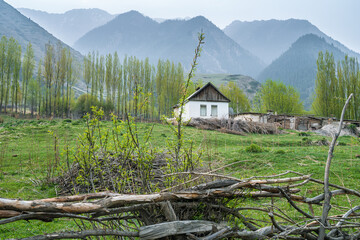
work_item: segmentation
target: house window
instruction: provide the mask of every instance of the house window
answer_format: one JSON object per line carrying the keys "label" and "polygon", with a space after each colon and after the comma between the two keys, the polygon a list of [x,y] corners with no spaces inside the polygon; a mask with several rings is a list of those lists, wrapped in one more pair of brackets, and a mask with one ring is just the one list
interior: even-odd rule
{"label": "house window", "polygon": [[207,116],[207,110],[206,105],[200,105],[200,116]]}
{"label": "house window", "polygon": [[211,105],[211,116],[213,117],[217,117],[218,115],[218,106],[216,105]]}

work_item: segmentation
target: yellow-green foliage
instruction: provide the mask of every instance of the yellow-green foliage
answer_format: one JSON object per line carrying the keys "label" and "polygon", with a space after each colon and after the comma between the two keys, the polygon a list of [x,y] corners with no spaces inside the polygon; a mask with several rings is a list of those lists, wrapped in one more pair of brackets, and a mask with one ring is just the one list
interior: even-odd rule
{"label": "yellow-green foliage", "polygon": [[263,152],[263,149],[259,146],[256,144],[252,144],[244,149],[246,150],[244,151],[251,153],[259,153]]}
{"label": "yellow-green foliage", "polygon": [[248,99],[241,89],[239,88],[235,82],[234,82],[229,81],[226,85],[221,85],[220,90],[225,96],[231,100],[229,106],[233,109],[235,113],[246,112],[250,110],[250,103]]}
{"label": "yellow-green foliage", "polygon": [[348,109],[345,113],[345,119],[360,119],[360,114],[358,110],[360,105],[359,101],[360,97],[359,87],[360,81],[360,76],[359,65],[356,59],[351,57],[345,56],[344,60],[340,61],[336,64],[332,53],[327,52],[324,54],[319,52],[317,63],[317,74],[315,82],[315,91],[314,100],[312,104],[312,109],[316,115],[328,117],[333,116],[340,118],[343,106],[346,100],[351,93],[354,93],[354,98],[350,101]]}
{"label": "yellow-green foliage", "polygon": [[271,110],[280,114],[301,114],[303,111],[303,104],[300,99],[300,94],[296,91],[294,87],[290,86],[286,86],[286,85],[279,81],[274,81],[269,79],[262,85],[260,90],[257,94],[255,98],[255,105],[256,110],[260,110],[261,112],[265,112]]}

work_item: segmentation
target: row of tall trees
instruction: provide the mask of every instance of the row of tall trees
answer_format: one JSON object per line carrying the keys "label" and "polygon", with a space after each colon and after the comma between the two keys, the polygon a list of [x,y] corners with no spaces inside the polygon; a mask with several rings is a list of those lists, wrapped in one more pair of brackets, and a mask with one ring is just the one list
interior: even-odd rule
{"label": "row of tall trees", "polygon": [[48,116],[52,115],[59,117],[69,116],[71,108],[71,101],[73,94],[73,88],[79,76],[78,71],[75,65],[70,49],[63,47],[59,42],[56,46],[49,44],[46,45],[46,51],[42,66],[40,61],[37,73],[37,84],[33,84],[39,88],[38,94],[35,98],[35,103],[37,104],[39,113],[44,113]]}
{"label": "row of tall trees", "polygon": [[[36,64],[32,45],[29,43],[22,57],[21,47],[14,38],[7,39],[4,35],[0,41],[0,112],[8,112],[25,113],[30,110],[32,114],[36,113],[48,116],[69,117],[71,112],[77,111],[81,114],[89,111],[92,104],[103,107],[107,113],[113,112],[121,116],[127,113],[146,119],[160,119],[161,115],[171,116],[173,106],[177,104],[182,92],[184,80],[184,71],[182,65],[167,61],[159,60],[156,66],[151,64],[148,58],[141,60],[135,57],[126,57],[121,61],[117,53],[104,55],[93,52],[84,57],[83,66],[76,64],[69,49],[63,47],[60,43],[56,45],[47,44],[44,58]],[[350,119],[360,120],[360,77],[359,64],[356,59],[347,56],[336,64],[332,54],[319,52],[317,67],[316,88],[312,107],[314,114],[322,116],[334,116],[339,117],[344,103],[350,93],[354,93],[354,97],[346,117]],[[282,82],[267,80],[261,87],[254,100],[251,109],[249,100],[239,87],[233,82],[221,86],[220,90],[231,100],[230,107],[236,112],[254,111],[265,112],[270,109],[280,114],[284,113],[291,114],[303,112],[303,106],[298,92],[291,86],[285,86]],[[81,79],[81,73],[86,86],[86,92],[75,105],[74,86],[77,80]],[[194,90],[198,83],[192,85],[194,89],[190,87],[190,91]]]}
{"label": "row of tall trees", "polygon": [[[21,47],[14,38],[7,39],[4,35],[0,41],[0,112],[2,111],[7,112],[10,104],[11,104],[11,111],[18,111],[18,108],[22,99],[22,95],[20,89],[20,79],[21,57]],[[26,67],[31,68],[31,65]],[[31,45],[28,47],[31,48]]]}
{"label": "row of tall trees", "polygon": [[[163,115],[171,116],[172,112],[172,106],[177,103],[182,93],[182,86],[184,79],[184,71],[182,66],[169,61],[159,60],[157,66],[150,64],[149,59],[141,60],[134,57],[125,57],[121,63],[117,53],[104,56],[94,52],[87,55],[82,66],[76,64],[69,49],[63,47],[60,43],[56,45],[46,44],[44,58],[37,63],[35,62],[34,51],[30,42],[23,57],[21,53],[21,47],[14,38],[7,39],[4,35],[0,42],[0,112],[12,112],[24,114],[30,110],[32,114],[61,117],[69,117],[71,112],[77,111],[81,114],[88,111],[91,105],[98,105],[102,107],[108,112],[114,112],[121,116],[126,112],[148,119],[158,119]],[[81,79],[81,73],[86,85],[86,94],[75,104],[73,88],[77,80]]]}
{"label": "row of tall trees", "polygon": [[320,51],[317,61],[317,71],[314,101],[312,105],[313,110],[317,115],[326,117],[333,116],[339,118],[344,104],[348,96],[352,93],[354,94],[353,100],[350,103],[347,111],[345,115],[345,118],[359,120],[360,118],[360,77],[359,64],[356,59],[347,56],[342,60],[335,63],[333,55],[328,52],[324,53]]}
{"label": "row of tall trees", "polygon": [[46,53],[44,59],[39,61],[37,65],[37,73],[35,74],[36,65],[33,47],[31,43],[29,43],[23,56],[22,57],[20,44],[13,38],[7,39],[4,35],[0,41],[0,112],[8,112],[10,107],[11,112],[26,114],[29,109],[33,115],[36,111],[39,114],[62,116],[69,116],[70,112],[70,105],[72,93],[72,87],[75,83],[77,78],[74,74],[73,58],[69,49],[65,48],[59,43],[55,47],[50,44],[45,45]]}
{"label": "row of tall trees", "polygon": [[[121,63],[117,53],[111,54],[104,56],[94,52],[88,54],[84,59],[84,79],[86,86],[89,101],[97,101],[108,112],[112,111],[119,115],[123,115],[127,112],[145,119],[158,119],[163,115],[171,115],[172,106],[178,102],[181,94],[184,77],[184,73],[182,65],[168,61],[159,60],[156,67],[150,64],[149,59],[141,60],[135,57],[125,57]],[[90,107],[90,104],[85,101],[84,104]]]}

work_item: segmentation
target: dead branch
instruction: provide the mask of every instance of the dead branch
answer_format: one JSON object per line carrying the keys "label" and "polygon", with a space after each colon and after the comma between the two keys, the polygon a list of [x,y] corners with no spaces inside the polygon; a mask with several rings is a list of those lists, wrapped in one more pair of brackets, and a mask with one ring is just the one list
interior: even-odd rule
{"label": "dead branch", "polygon": [[4,210],[0,210],[0,219],[3,218],[8,218],[17,216],[21,214],[22,213],[20,213],[16,211]]}
{"label": "dead branch", "polygon": [[91,218],[79,215],[74,214],[60,213],[48,213],[44,212],[34,213],[24,213],[22,214],[18,212],[17,211],[18,215],[6,219],[0,220],[0,225],[1,225],[21,220],[39,220],[45,222],[50,222],[54,220],[56,218],[65,218],[80,219],[90,221],[96,221],[101,222],[97,219]]}
{"label": "dead branch", "polygon": [[325,194],[323,205],[323,209],[321,218],[321,222],[322,224],[320,230],[319,236],[319,240],[323,240],[325,237],[325,228],[328,224],[327,220],[328,214],[331,208],[330,202],[331,198],[331,193],[329,189],[329,185],[330,171],[331,161],[333,157],[333,153],[336,142],[341,132],[342,128],[345,111],[348,104],[353,95],[352,92],[346,101],[342,110],[339,126],[339,128],[337,132],[333,137],[332,141],[329,147],[328,157],[326,163],[324,177],[324,196]]}
{"label": "dead branch", "polygon": [[279,188],[280,191],[283,195],[288,201],[295,209],[306,217],[308,218],[312,218],[314,217],[309,214],[305,212],[296,205],[292,200],[290,196],[288,196],[288,195],[283,189]]}
{"label": "dead branch", "polygon": [[[357,206],[351,209],[343,215],[339,222],[336,225],[336,227],[340,227],[345,221],[348,217],[356,211],[360,210],[360,206]],[[333,230],[328,233],[328,237],[330,237],[334,235],[337,231],[337,229],[335,229]]]}
{"label": "dead branch", "polygon": [[199,233],[210,232],[214,229],[221,229],[220,225],[212,222],[206,221],[195,220],[193,221],[177,221],[169,222],[148,226],[141,227],[139,231],[139,237],[144,240],[157,239],[165,237],[189,233]]}
{"label": "dead branch", "polygon": [[107,192],[103,192],[84,194],[72,196],[65,196],[53,198],[49,198],[40,200],[40,201],[47,202],[71,202],[84,201],[94,199],[99,199],[113,196],[117,194],[115,194],[111,192],[105,191]]}
{"label": "dead branch", "polygon": [[[49,212],[72,213],[82,214],[85,213],[93,213],[100,212],[108,208],[114,208],[123,206],[128,204],[151,203],[157,203],[166,201],[183,200],[200,200],[210,198],[221,198],[225,197],[229,198],[250,197],[254,198],[265,197],[281,197],[281,194],[277,193],[270,193],[262,191],[258,192],[231,192],[220,189],[211,190],[202,192],[165,193],[141,195],[133,195],[117,194],[111,197],[94,202],[67,203],[45,202],[37,200],[33,201],[15,200],[0,198],[0,210],[11,210],[19,212]],[[291,195],[292,198],[298,201],[304,201],[301,196]]]}
{"label": "dead branch", "polygon": [[292,182],[301,181],[307,179],[311,177],[311,175],[306,175],[298,177],[294,177],[279,179],[271,179],[255,180],[251,180],[237,183],[233,185],[228,188],[230,190],[232,190],[243,187],[248,187],[253,185],[264,184],[271,184],[284,183],[288,183]]}
{"label": "dead branch", "polygon": [[44,240],[63,239],[83,239],[87,237],[96,236],[111,236],[132,237],[138,237],[140,233],[136,232],[127,232],[115,230],[107,230],[98,229],[94,230],[89,230],[78,232],[72,232],[56,233],[41,235],[36,236],[27,238],[23,238],[19,240]]}
{"label": "dead branch", "polygon": [[[264,179],[249,178],[240,180],[228,179],[218,176],[218,180],[200,184],[185,191],[172,193],[164,192],[140,195],[132,194],[120,194],[109,192],[104,192],[36,200],[31,201],[4,199],[0,197],[0,216],[5,219],[0,220],[0,224],[5,224],[22,220],[38,220],[49,222],[56,218],[76,219],[87,222],[94,226],[111,226],[115,229],[125,229],[125,231],[113,232],[101,232],[97,230],[77,232],[70,232],[38,236],[28,239],[47,239],[80,238],[84,236],[106,236],[133,237],[143,237],[147,239],[162,237],[197,239],[204,239],[204,234],[208,235],[205,239],[216,239],[229,237],[247,239],[266,239],[272,237],[286,239],[316,239],[320,228],[319,217],[306,213],[294,202],[320,205],[325,198],[324,194],[309,198],[297,194],[301,189],[293,188],[312,183],[323,183],[319,180],[313,180],[310,176],[297,173],[296,177],[277,178],[292,172],[288,171],[278,175],[261,177]],[[244,201],[259,198],[277,198],[287,200],[293,208],[310,220],[300,223],[292,219],[283,211],[272,203],[268,209],[229,204],[229,199]],[[334,224],[324,227],[330,231],[327,237],[341,236],[340,230],[358,228],[357,218],[349,217],[360,208],[354,208],[342,215],[326,218]],[[226,221],[233,219],[238,219],[243,229],[231,229],[224,224],[220,225],[212,221],[214,217]],[[201,209],[200,215],[212,217],[211,219],[204,219],[199,226],[189,217]],[[251,214],[255,211],[267,213],[268,219],[254,218],[246,214]],[[340,195],[347,194],[353,190],[342,188],[331,191],[332,195]],[[278,222],[279,218],[284,221]],[[285,221],[288,225],[283,225]],[[134,226],[144,226],[139,228]]]}

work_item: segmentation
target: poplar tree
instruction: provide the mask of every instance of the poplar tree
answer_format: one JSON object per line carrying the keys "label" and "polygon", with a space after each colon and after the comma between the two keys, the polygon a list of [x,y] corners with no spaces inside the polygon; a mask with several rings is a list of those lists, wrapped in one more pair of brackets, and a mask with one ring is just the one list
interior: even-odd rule
{"label": "poplar tree", "polygon": [[161,113],[161,111],[163,107],[163,90],[162,92],[163,86],[162,87],[163,83],[164,76],[163,71],[164,65],[163,67],[163,63],[159,58],[157,66],[156,79],[156,92],[158,111],[158,119],[160,119],[162,111]]}
{"label": "poplar tree", "polygon": [[92,68],[91,59],[91,53],[88,54],[88,55],[84,57],[84,73],[83,77],[86,85],[86,91],[87,95],[89,93],[89,89],[91,81],[91,66]]}
{"label": "poplar tree", "polygon": [[39,60],[38,64],[37,75],[37,88],[38,86],[37,95],[37,110],[39,116],[41,113],[41,104],[43,95],[42,92],[43,77],[42,74],[42,60]]}
{"label": "poplar tree", "polygon": [[45,111],[47,116],[50,116],[52,113],[51,105],[52,99],[52,87],[54,75],[54,50],[53,46],[49,43],[47,44],[46,45],[46,53],[44,61],[44,69],[45,85]]}
{"label": "poplar tree", "polygon": [[5,78],[6,64],[6,59],[7,41],[8,41],[6,37],[4,36],[3,36],[0,41],[0,114],[2,111],[3,103],[5,96],[5,88],[6,80],[5,82],[6,76]]}
{"label": "poplar tree", "polygon": [[98,68],[99,74],[99,78],[98,83],[100,94],[100,103],[102,106],[104,102],[103,95],[104,91],[105,73],[105,69],[104,60],[105,62],[104,56],[100,56],[99,65],[99,70]]}
{"label": "poplar tree", "polygon": [[26,51],[24,56],[22,74],[23,96],[24,100],[24,108],[23,113],[25,116],[26,112],[27,100],[28,86],[30,79],[32,79],[35,66],[34,52],[31,43],[29,43],[26,49]]}
{"label": "poplar tree", "polygon": [[12,80],[14,72],[15,62],[17,47],[17,43],[16,41],[12,36],[9,40],[7,48],[6,61],[6,78],[5,97],[5,105],[4,110],[6,114],[7,110],[7,106],[9,102],[10,92],[12,84]]}
{"label": "poplar tree", "polygon": [[112,92],[111,90],[113,78],[112,75],[113,74],[112,69],[112,55],[110,54],[109,53],[106,57],[106,72],[105,76],[106,94],[106,102],[107,104],[111,104],[112,96]]}
{"label": "poplar tree", "polygon": [[341,114],[342,108],[348,96],[352,93],[354,94],[353,102],[351,101],[349,110],[346,112],[345,117],[352,119],[360,119],[360,106],[359,102],[360,96],[359,86],[360,82],[359,65],[356,59],[346,56],[343,60],[338,62],[336,67],[333,55],[327,52],[324,54],[320,51],[317,61],[317,74],[315,82],[315,91],[314,100],[312,106],[313,111],[318,115],[328,117],[334,116],[339,118]]}
{"label": "poplar tree", "polygon": [[20,84],[19,79],[20,81],[21,67],[21,46],[18,44],[16,48],[14,63],[14,71],[12,89],[13,92],[12,97],[12,112],[13,110],[13,106],[15,103],[15,111],[17,114],[18,106],[19,102],[20,104],[21,98],[21,93]]}

